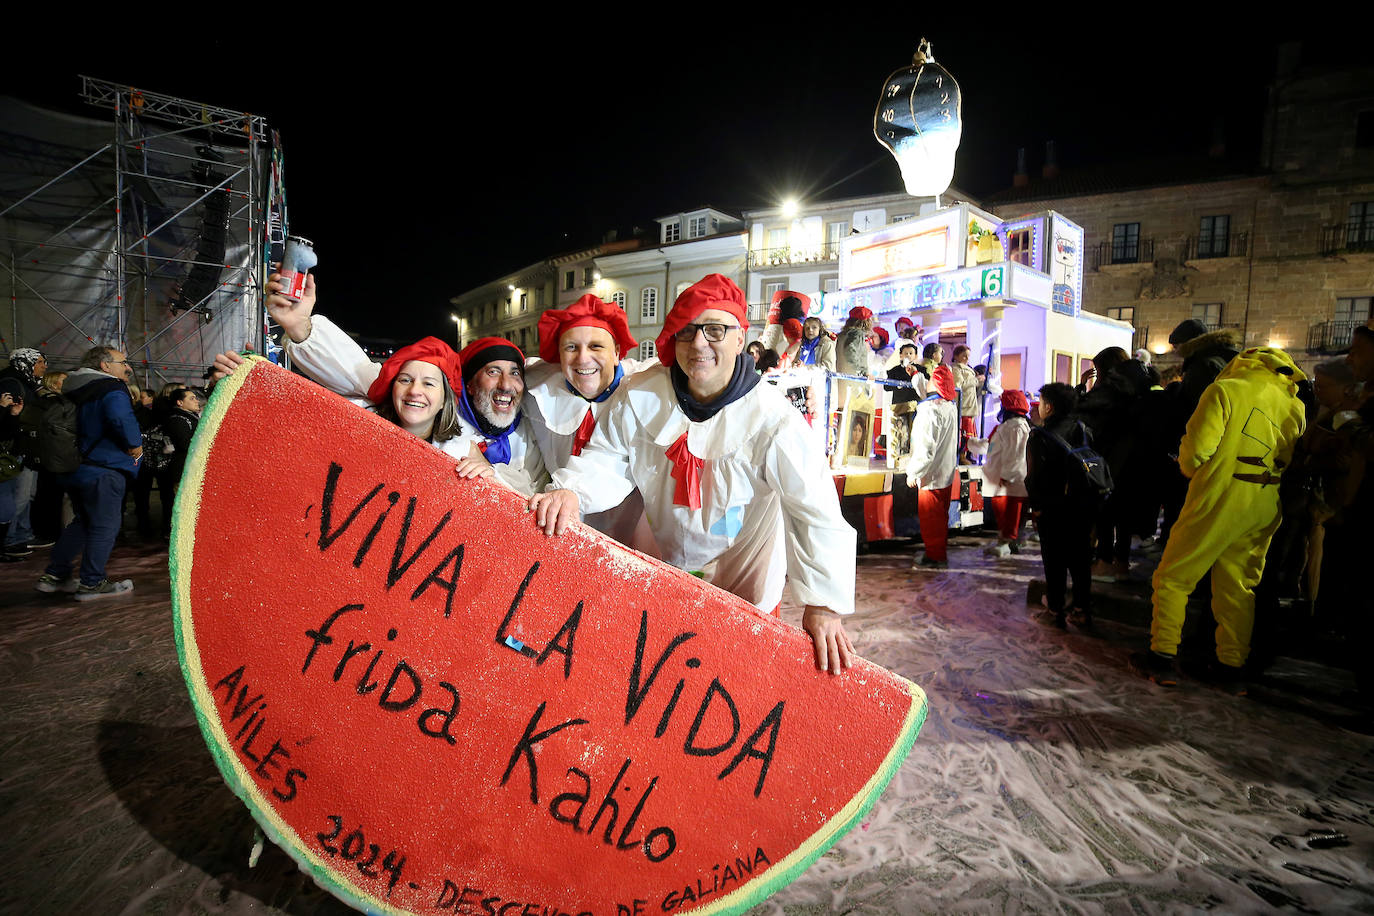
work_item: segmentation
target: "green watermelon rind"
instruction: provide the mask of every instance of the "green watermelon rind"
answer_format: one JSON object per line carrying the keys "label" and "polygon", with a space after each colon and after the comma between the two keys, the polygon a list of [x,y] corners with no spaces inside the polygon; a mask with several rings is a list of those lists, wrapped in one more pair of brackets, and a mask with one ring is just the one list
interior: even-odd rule
{"label": "green watermelon rind", "polygon": [[355,888],[337,879],[324,861],[311,855],[300,842],[296,831],[275,815],[252,781],[243,779],[238,759],[229,749],[232,745],[215,720],[202,710],[215,706],[201,701],[209,693],[194,643],[189,588],[194,549],[194,537],[208,453],[215,442],[220,425],[255,364],[268,361],[251,355],[243,366],[215,386],[194,436],[174,511],[169,555],[174,631],[178,659],[191,696],[198,725],[225,783],[245,805],[268,839],[285,851],[313,881],[354,909],[378,916],[405,916],[408,911],[384,905],[361,895]]}
{"label": "green watermelon rind", "polygon": [[[174,632],[178,660],[190,694],[198,726],[226,784],[246,806],[269,840],[288,853],[301,869],[323,888],[354,909],[380,916],[405,916],[409,911],[381,904],[336,877],[325,860],[313,855],[300,843],[297,831],[277,816],[251,779],[243,778],[241,766],[217,720],[203,710],[214,707],[214,701],[204,702],[209,692],[194,642],[189,593],[190,575],[194,558],[194,537],[209,450],[236,395],[258,363],[267,363],[260,357],[252,357],[232,375],[217,384],[204,411],[190,451],[174,512],[169,556]],[[758,877],[711,903],[678,912],[713,916],[742,913],[788,885],[849,832],[871,810],[912,749],[929,709],[927,699],[920,687],[902,677],[911,697],[911,706],[897,738],[883,762],[864,787],[828,823],[786,857]]]}

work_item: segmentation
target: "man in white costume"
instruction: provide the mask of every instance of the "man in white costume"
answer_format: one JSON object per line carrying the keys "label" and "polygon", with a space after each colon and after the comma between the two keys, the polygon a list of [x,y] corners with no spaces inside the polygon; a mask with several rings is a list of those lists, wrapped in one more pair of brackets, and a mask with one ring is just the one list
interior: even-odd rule
{"label": "man in white costume", "polygon": [[957,395],[952,372],[948,366],[936,366],[927,389],[929,393],[918,405],[911,435],[912,452],[905,470],[908,487],[921,487],[918,496],[918,517],[924,554],[913,564],[913,568],[946,568],[949,507],[957,485],[958,414],[954,402]]}
{"label": "man in white costume", "polygon": [[[571,457],[581,453],[613,394],[628,377],[650,365],[624,357],[635,344],[623,310],[589,293],[566,309],[545,311],[539,321],[540,360],[531,360],[527,366],[524,411],[550,473],[565,467]],[[636,490],[619,505],[584,516],[585,523],[616,540],[657,557],[657,547],[644,519],[643,501]]]}
{"label": "man in white costume", "polygon": [[761,383],[744,351],[747,307],[742,290],[726,277],[713,273],[684,291],[676,300],[657,343],[662,364],[625,380],[607,406],[584,450],[553,475],[552,489],[529,500],[537,524],[551,535],[560,533],[581,511],[600,512],[639,490],[663,559],[749,601],[766,614],[776,611],[788,576],[794,597],[805,605],[803,626],[813,639],[818,669],[838,673],[849,666],[854,651],[840,617],[853,611],[855,534],[840,514],[838,497],[824,456],[814,445],[802,417],[773,386]]}

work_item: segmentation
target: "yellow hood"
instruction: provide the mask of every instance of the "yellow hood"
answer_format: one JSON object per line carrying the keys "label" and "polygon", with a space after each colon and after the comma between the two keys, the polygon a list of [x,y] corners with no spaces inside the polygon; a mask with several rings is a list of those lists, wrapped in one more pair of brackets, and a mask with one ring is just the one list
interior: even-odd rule
{"label": "yellow hood", "polygon": [[1217,381],[1225,379],[1244,379],[1248,381],[1281,383],[1285,385],[1290,396],[1296,396],[1298,382],[1305,380],[1306,376],[1295,364],[1289,355],[1281,349],[1269,347],[1252,347],[1237,354],[1218,374]]}

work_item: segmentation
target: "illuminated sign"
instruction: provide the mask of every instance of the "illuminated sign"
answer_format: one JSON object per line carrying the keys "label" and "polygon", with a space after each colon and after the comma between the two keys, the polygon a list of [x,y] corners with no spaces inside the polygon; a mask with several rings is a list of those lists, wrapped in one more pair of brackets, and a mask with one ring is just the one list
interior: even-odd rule
{"label": "illuminated sign", "polygon": [[[852,291],[832,303],[837,312],[859,306],[867,307],[876,314],[897,311],[907,312],[961,302],[1000,297],[1005,289],[1005,267],[1000,265],[978,267],[919,277],[911,281],[887,284],[880,288]],[[826,297],[826,307],[832,307],[831,297]]]}
{"label": "illuminated sign", "polygon": [[846,238],[841,244],[840,279],[842,287],[851,290],[906,278],[929,274],[962,266],[964,231],[961,224],[961,211],[957,208],[950,208],[934,214],[903,221],[863,235]]}
{"label": "illuminated sign", "polygon": [[946,266],[949,233],[947,228],[938,228],[911,237],[889,242],[882,242],[853,250],[850,259],[853,286],[862,286],[895,276],[917,272],[936,270]]}

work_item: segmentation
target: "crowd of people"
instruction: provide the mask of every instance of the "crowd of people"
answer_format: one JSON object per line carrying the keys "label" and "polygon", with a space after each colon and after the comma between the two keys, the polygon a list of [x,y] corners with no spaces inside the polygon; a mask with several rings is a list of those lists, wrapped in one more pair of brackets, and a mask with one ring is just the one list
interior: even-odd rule
{"label": "crowd of people", "polygon": [[[1181,365],[1162,376],[1147,351],[1102,350],[1076,384],[1050,383],[1035,391],[1002,390],[997,425],[985,440],[975,422],[988,395],[985,366],[973,366],[967,345],[947,351],[910,318],[898,318],[892,340],[868,309],[854,308],[837,334],[826,330],[803,293],[779,291],[761,338],[749,344],[745,295],[730,279],[712,274],[682,292],[667,315],[652,362],[628,359],[635,342],[621,309],[590,295],[540,318],[538,359],[503,338],[481,338],[458,352],[432,336],[400,349],[380,365],[317,309],[313,276],[299,301],[285,297],[274,274],[266,307],[283,331],[285,353],[303,374],[454,457],[458,478],[489,477],[525,496],[536,525],[557,537],[575,520],[712,582],[768,613],[776,613],[786,580],[804,611],[820,670],[842,672],[854,655],[842,618],[853,611],[855,532],[842,518],[826,458],[815,448],[801,412],[761,376],[770,370],[812,367],[850,379],[895,381],[893,405],[910,405],[910,451],[901,468],[916,494],[922,545],[914,569],[947,568],[947,524],[962,465],[982,461],[983,494],[996,532],[985,553],[1006,558],[1038,539],[1045,573],[1046,620],[1059,627],[1093,625],[1093,581],[1130,581],[1134,550],[1161,554],[1153,579],[1152,641],[1130,663],[1159,684],[1176,684],[1186,607],[1201,581],[1209,579],[1216,646],[1190,674],[1229,686],[1244,682],[1244,669],[1270,659],[1297,606],[1313,625],[1360,643],[1370,622],[1343,602],[1368,543],[1358,512],[1370,499],[1362,469],[1374,444],[1374,400],[1364,394],[1374,373],[1374,330],[1358,328],[1348,357],[1318,365],[1311,382],[1281,349],[1243,347],[1237,333],[1185,320],[1169,338]],[[96,346],[71,373],[50,372],[37,349],[15,350],[0,380],[0,522],[1,558],[13,563],[46,546],[53,551],[36,587],[86,600],[129,592],[133,582],[108,578],[105,568],[131,488],[139,534],[164,538],[204,393],[174,384],[154,394],[135,387],[123,352]],[[74,414],[77,467],[44,466],[44,444],[59,402]],[[216,357],[213,379],[231,373],[244,358],[230,351]],[[161,494],[161,526],[150,517],[152,487]],[[60,524],[63,494],[69,498],[71,522]]]}

